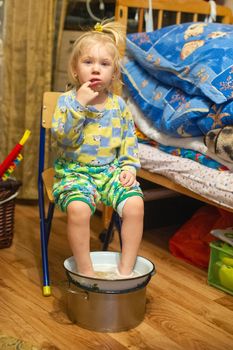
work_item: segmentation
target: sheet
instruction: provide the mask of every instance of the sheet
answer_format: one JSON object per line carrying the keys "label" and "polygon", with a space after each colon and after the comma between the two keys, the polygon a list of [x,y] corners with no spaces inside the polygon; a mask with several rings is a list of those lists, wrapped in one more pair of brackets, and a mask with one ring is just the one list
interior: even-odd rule
{"label": "sheet", "polygon": [[139,144],[139,152],[142,168],[157,174],[163,175],[171,180],[216,203],[224,206],[227,208],[233,209],[233,173],[230,171],[218,171],[201,165],[189,159],[179,158],[163,152],[151,146],[143,144]]}

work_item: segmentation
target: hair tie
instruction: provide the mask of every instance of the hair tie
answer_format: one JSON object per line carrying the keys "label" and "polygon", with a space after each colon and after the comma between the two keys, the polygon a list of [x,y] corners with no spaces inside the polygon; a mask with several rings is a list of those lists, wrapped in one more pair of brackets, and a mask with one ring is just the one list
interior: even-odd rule
{"label": "hair tie", "polygon": [[98,32],[103,32],[103,27],[99,22],[97,23],[96,23],[95,27],[94,25],[94,30]]}

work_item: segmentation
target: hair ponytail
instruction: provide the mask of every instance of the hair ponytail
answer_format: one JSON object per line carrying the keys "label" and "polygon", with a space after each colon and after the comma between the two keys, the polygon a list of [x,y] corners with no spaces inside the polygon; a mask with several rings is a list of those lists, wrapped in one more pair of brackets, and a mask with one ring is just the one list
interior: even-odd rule
{"label": "hair ponytail", "polygon": [[126,30],[125,26],[118,22],[109,20],[105,20],[100,23],[97,23],[94,28],[94,32],[98,32],[111,36],[115,43],[117,47],[118,47],[124,44],[126,37]]}

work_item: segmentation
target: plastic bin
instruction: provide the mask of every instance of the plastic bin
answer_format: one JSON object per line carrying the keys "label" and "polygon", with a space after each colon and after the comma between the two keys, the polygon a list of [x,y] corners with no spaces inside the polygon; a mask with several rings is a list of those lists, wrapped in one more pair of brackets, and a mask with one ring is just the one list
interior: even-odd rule
{"label": "plastic bin", "polygon": [[230,245],[222,241],[215,241],[210,243],[210,248],[211,248],[209,265],[208,274],[208,284],[209,284],[230,294],[233,295],[233,247]]}
{"label": "plastic bin", "polygon": [[0,181],[0,248],[6,248],[11,246],[13,238],[14,222],[15,199],[18,194],[18,190],[22,183],[12,179],[5,181]]}

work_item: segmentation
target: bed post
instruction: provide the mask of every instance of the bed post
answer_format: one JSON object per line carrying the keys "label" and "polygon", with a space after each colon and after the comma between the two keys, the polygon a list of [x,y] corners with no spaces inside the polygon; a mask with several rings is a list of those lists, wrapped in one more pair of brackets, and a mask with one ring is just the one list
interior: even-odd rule
{"label": "bed post", "polygon": [[[115,20],[119,22],[124,25],[125,31],[125,35],[127,31],[128,13],[128,7],[123,5],[119,5],[119,0],[117,0],[116,7],[115,16]],[[126,44],[125,42],[123,46],[122,44],[119,49],[121,56],[124,56]]]}

